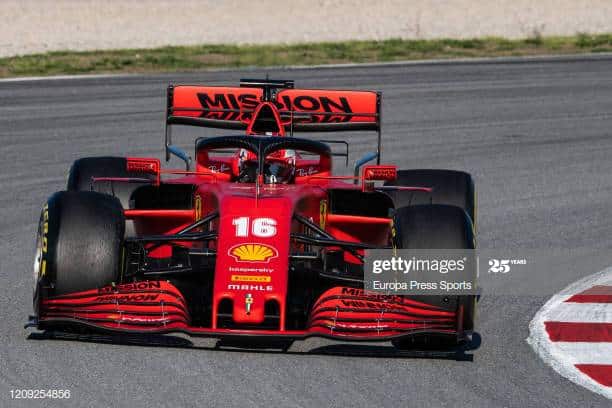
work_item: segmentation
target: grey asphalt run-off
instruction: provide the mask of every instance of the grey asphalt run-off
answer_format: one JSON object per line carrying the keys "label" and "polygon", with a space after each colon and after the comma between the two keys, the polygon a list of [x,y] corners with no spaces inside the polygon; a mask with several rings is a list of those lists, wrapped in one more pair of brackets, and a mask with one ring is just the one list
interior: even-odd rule
{"label": "grey asphalt run-off", "polygon": [[[407,406],[540,407],[609,406],[609,401],[562,378],[537,357],[526,343],[529,322],[548,297],[482,297],[477,328],[483,340],[472,361],[306,354],[331,342],[314,338],[291,348],[298,353],[222,351],[203,346],[191,349],[136,346],[56,340],[31,341],[22,326],[31,310],[32,264],[35,231],[41,204],[50,193],[63,188],[70,164],[77,157],[95,155],[161,156],[166,84],[170,82],[232,84],[242,77],[264,76],[295,79],[299,87],[382,89],[384,93],[384,160],[406,168],[446,168],[467,170],[474,175],[479,193],[478,239],[481,247],[519,250],[523,248],[584,248],[583,253],[608,251],[612,244],[612,57],[511,62],[403,65],[288,70],[280,69],[30,81],[0,82],[0,270],[3,284],[0,299],[0,406],[194,406]],[[10,389],[71,389],[71,399],[51,402],[10,400]],[[353,159],[373,147],[375,135],[349,134]],[[177,132],[187,147],[202,129],[190,129]],[[575,280],[598,271],[593,267],[575,270]]]}

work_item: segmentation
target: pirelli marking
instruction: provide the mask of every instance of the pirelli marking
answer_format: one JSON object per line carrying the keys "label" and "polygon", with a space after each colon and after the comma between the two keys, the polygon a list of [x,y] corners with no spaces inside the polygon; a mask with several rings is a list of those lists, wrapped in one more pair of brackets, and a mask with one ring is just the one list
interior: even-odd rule
{"label": "pirelli marking", "polygon": [[245,275],[231,275],[231,281],[234,282],[250,282],[267,283],[271,282],[271,277],[269,276],[246,275]]}

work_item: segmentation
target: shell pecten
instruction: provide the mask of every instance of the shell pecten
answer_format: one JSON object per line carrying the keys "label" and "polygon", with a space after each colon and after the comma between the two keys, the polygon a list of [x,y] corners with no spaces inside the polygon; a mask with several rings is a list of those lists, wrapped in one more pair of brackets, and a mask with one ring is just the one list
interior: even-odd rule
{"label": "shell pecten", "polygon": [[238,261],[245,262],[268,262],[272,258],[276,257],[278,254],[275,248],[265,244],[247,243],[249,244],[240,244],[233,247],[229,250],[229,254]]}

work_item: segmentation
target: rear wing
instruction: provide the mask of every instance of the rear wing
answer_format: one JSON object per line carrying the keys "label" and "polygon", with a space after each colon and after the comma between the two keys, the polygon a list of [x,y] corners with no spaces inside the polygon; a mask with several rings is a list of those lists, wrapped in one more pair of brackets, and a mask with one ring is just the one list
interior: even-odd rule
{"label": "rear wing", "polygon": [[184,160],[184,152],[177,152],[171,141],[170,125],[185,125],[224,129],[247,130],[252,121],[253,116],[262,103],[269,103],[275,107],[283,129],[291,134],[304,131],[317,132],[342,131],[374,131],[378,132],[377,161],[380,162],[381,144],[381,92],[371,91],[304,89],[295,89],[293,81],[275,80],[241,80],[240,87],[185,85],[170,85],[167,90],[166,127],[166,160],[170,159],[170,154],[176,154]]}

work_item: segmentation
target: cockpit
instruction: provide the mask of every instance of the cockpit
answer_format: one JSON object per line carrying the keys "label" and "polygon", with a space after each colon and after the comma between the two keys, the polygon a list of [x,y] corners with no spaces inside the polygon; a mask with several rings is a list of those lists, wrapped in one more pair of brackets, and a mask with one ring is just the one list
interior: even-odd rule
{"label": "cockpit", "polygon": [[326,143],[300,138],[268,136],[222,136],[224,137],[202,138],[196,142],[197,168],[198,173],[211,173],[224,180],[240,183],[254,183],[259,179],[262,184],[290,184],[303,182],[313,176],[329,176],[331,172],[332,156],[330,147]]}

